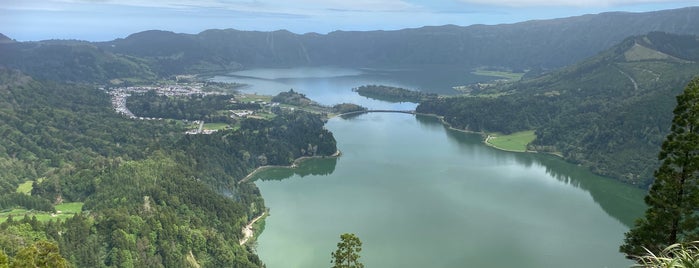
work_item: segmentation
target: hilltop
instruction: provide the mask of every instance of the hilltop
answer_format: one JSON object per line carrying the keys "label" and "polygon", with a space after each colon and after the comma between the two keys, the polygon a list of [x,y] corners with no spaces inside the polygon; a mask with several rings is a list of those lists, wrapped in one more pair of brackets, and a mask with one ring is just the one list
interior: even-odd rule
{"label": "hilltop", "polygon": [[0,43],[11,43],[15,42],[14,40],[1,33],[0,34]]}
{"label": "hilltop", "polygon": [[337,31],[326,34],[296,34],[286,31],[262,32],[227,29],[222,30],[214,29],[195,34],[180,34],[162,31],[147,31],[131,35],[125,38],[96,44],[106,51],[145,58],[153,64],[158,73],[165,74],[210,71],[222,71],[240,68],[332,65],[349,67],[431,65],[455,65],[472,68],[482,66],[503,66],[514,69],[552,69],[569,65],[594,55],[633,35],[645,34],[651,31],[660,31],[679,34],[699,34],[699,10],[699,6],[681,9],[642,13],[627,13],[615,12],[548,20],[542,20],[500,25],[474,25],[465,27],[450,25],[388,31]]}
{"label": "hilltop", "polygon": [[596,54],[633,35],[645,34],[652,30],[678,34],[699,34],[699,6],[680,9],[641,13],[628,13],[614,12],[557,19],[530,21],[512,24],[459,26],[450,25],[388,31],[337,31],[326,34],[295,34],[284,30],[270,32],[244,31],[229,29],[210,29],[197,34],[184,34],[155,30],[141,32],[108,42],[90,42],[70,40],[51,40],[35,42],[13,42],[8,38],[0,38],[0,61],[0,65],[21,70],[36,79],[62,81],[91,82],[152,80],[157,77],[185,74],[222,73],[241,69],[261,67],[318,66],[365,67],[416,67],[435,66],[467,70],[485,66],[491,66],[523,72],[527,70],[551,70],[572,64]]}
{"label": "hilltop", "polygon": [[423,102],[416,111],[443,115],[452,126],[477,131],[509,133],[526,130],[536,130],[537,138],[528,146],[530,150],[558,153],[568,160],[591,168],[594,172],[621,179],[632,184],[647,185],[652,181],[652,172],[658,164],[656,158],[657,149],[668,132],[675,102],[674,98],[688,81],[699,73],[699,40],[697,36],[675,35],[658,32],[628,38],[619,44],[589,59],[554,72],[516,82],[492,87],[467,97],[457,97]]}

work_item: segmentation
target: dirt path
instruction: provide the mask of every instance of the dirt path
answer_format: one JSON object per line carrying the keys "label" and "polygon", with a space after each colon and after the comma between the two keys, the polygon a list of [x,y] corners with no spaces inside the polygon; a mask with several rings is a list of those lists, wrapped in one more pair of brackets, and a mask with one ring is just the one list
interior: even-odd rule
{"label": "dirt path", "polygon": [[243,239],[240,240],[240,245],[244,245],[246,243],[252,238],[254,234],[253,225],[264,216],[266,215],[266,212],[263,212],[263,213],[255,218],[251,221],[245,226],[243,227],[242,232],[244,235]]}

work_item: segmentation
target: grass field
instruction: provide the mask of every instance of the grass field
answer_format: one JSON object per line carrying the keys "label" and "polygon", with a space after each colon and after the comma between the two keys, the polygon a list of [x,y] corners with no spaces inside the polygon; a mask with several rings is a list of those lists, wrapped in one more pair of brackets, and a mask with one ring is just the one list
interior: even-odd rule
{"label": "grass field", "polygon": [[480,69],[477,69],[472,72],[472,74],[484,76],[490,76],[502,78],[511,81],[517,81],[521,79],[524,74],[525,73],[517,73],[500,71],[496,71]]}
{"label": "grass field", "polygon": [[536,138],[536,133],[532,130],[528,131],[525,131],[513,133],[509,135],[490,134],[489,138],[486,141],[488,144],[499,149],[510,151],[521,152],[526,152],[526,146],[530,143]]}
{"label": "grass field", "polygon": [[83,206],[83,202],[74,202],[70,203],[65,203],[55,206],[57,212],[55,215],[51,215],[51,213],[39,211],[31,211],[24,209],[19,208],[6,211],[0,212],[0,222],[6,221],[9,215],[12,215],[14,219],[22,219],[26,215],[32,216],[36,216],[37,220],[42,222],[46,222],[52,219],[54,220],[59,219],[64,220],[73,217],[74,214],[81,212]]}
{"label": "grass field", "polygon": [[17,193],[22,193],[30,195],[33,187],[32,186],[34,181],[28,181],[19,185],[16,190]]}
{"label": "grass field", "polygon": [[242,94],[237,96],[236,95],[236,100],[240,101],[241,102],[250,102],[254,101],[256,102],[258,101],[271,102],[272,96],[265,95],[247,94]]}
{"label": "grass field", "polygon": [[205,123],[204,125],[204,129],[215,130],[221,130],[227,128],[229,125],[225,123]]}

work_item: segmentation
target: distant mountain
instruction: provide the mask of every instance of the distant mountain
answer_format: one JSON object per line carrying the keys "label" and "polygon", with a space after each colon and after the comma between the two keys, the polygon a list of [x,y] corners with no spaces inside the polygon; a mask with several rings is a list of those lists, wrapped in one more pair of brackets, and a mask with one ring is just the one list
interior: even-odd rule
{"label": "distant mountain", "polygon": [[28,42],[0,43],[0,66],[19,70],[39,80],[44,80],[80,82],[105,82],[112,79],[129,79],[134,78],[145,79],[154,78],[156,74],[152,72],[147,62],[132,56],[120,55],[105,51],[88,42],[69,40],[50,40],[38,42]]}
{"label": "distant mountain", "polygon": [[[478,131],[501,132],[507,133],[523,130],[535,129],[537,136],[530,149],[560,153],[567,160],[589,167],[595,172],[640,185],[648,185],[652,180],[652,172],[657,166],[657,154],[661,144],[669,129],[676,96],[694,76],[699,75],[699,37],[655,32],[646,35],[629,38],[596,56],[582,62],[542,76],[490,89],[485,92],[492,97],[457,97],[424,102],[416,109],[420,112],[440,114],[455,127]],[[493,93],[501,96],[493,99]]]}
{"label": "distant mountain", "polygon": [[228,70],[238,68],[311,65],[368,66],[397,66],[435,64],[473,67],[482,66],[502,66],[517,69],[543,68],[548,69],[569,65],[608,48],[630,36],[656,31],[680,34],[699,34],[699,6],[680,9],[641,13],[624,13],[616,12],[549,20],[529,21],[520,23],[489,26],[477,25],[462,27],[452,25],[392,31],[347,32],[338,31],[323,35],[315,33],[300,35],[286,31],[256,32],[232,30],[208,30],[195,35],[158,31],[148,31],[134,34],[126,38],[97,44],[103,49],[111,52],[143,57],[152,62],[159,73],[168,74],[191,72]]}
{"label": "distant mountain", "polygon": [[463,27],[451,25],[389,31],[346,32],[338,31],[327,34],[296,34],[286,31],[262,32],[232,30],[209,30],[196,34],[180,34],[164,31],[147,31],[133,34],[123,39],[94,43],[69,40],[54,40],[35,42],[15,42],[5,37],[0,37],[0,66],[18,69],[40,80],[87,81],[100,81],[131,78],[142,79],[186,73],[215,73],[254,67],[322,66],[327,65],[350,67],[384,67],[457,66],[463,69],[485,66],[503,67],[516,70],[548,70],[568,65],[593,55],[619,42],[628,36],[657,31],[682,34],[699,34],[699,6],[681,9],[642,13],[607,13],[566,18],[489,26],[479,25]]}
{"label": "distant mountain", "polygon": [[16,42],[16,41],[12,39],[1,33],[0,34],[0,44],[8,43],[12,43]]}

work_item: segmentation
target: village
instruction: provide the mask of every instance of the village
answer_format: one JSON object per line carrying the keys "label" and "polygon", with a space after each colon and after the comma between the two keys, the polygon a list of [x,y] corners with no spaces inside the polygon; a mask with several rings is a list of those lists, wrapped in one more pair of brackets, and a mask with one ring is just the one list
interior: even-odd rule
{"label": "village", "polygon": [[[163,120],[163,118],[159,118],[138,116],[129,110],[126,104],[128,98],[135,94],[143,94],[152,91],[161,96],[190,96],[197,95],[201,96],[214,95],[230,95],[219,91],[204,91],[204,83],[186,83],[184,84],[148,86],[137,86],[121,87],[106,89],[103,87],[99,89],[107,92],[111,97],[111,103],[113,108],[117,113],[125,115],[132,119],[145,120]],[[272,111],[276,106],[278,109],[281,103],[271,102],[271,96],[262,96],[254,94],[237,94],[231,96],[230,103],[243,103],[258,104],[262,107]],[[185,134],[211,134],[221,129],[219,128],[206,128],[204,120],[197,120],[188,122],[196,127],[185,132]],[[229,110],[231,118],[245,118],[249,117],[262,119],[267,117],[255,115],[256,111],[248,109],[242,109],[238,110]],[[284,108],[294,110],[293,106]]]}

